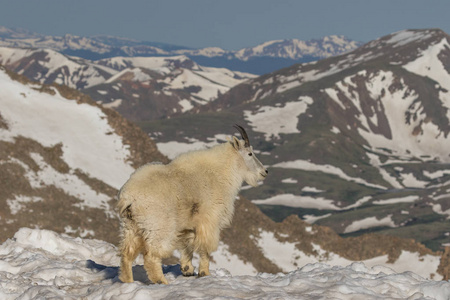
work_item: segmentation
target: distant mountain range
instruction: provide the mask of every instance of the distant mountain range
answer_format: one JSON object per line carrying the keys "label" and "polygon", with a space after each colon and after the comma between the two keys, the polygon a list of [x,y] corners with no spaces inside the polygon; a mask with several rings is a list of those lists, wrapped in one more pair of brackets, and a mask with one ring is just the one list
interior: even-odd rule
{"label": "distant mountain range", "polygon": [[307,41],[303,41],[295,39],[270,41],[254,47],[246,48],[235,51],[226,50],[215,47],[196,49],[159,43],[139,41],[124,38],[107,36],[81,37],[68,34],[61,36],[47,36],[20,29],[11,29],[0,26],[0,46],[11,47],[49,49],[57,51],[63,54],[94,60],[119,56],[127,57],[144,56],[176,56],[183,55],[187,56],[199,64],[205,66],[231,69],[229,70],[258,74],[268,73],[298,63],[303,63],[341,54],[353,50],[362,44],[342,36],[334,35]]}
{"label": "distant mountain range", "polygon": [[[97,105],[88,97],[73,89],[59,85],[44,85],[31,82],[24,77],[6,70],[2,66],[0,74],[0,203],[3,207],[0,211],[0,243],[11,237],[22,227],[48,229],[69,235],[106,240],[118,244],[118,218],[114,208],[117,191],[134,169],[147,162],[154,161],[168,161],[156,148],[154,143],[137,127],[112,110]],[[354,261],[363,261],[367,266],[382,265],[389,266],[398,272],[412,271],[426,278],[441,279],[448,275],[448,262],[437,253],[409,239],[372,235],[343,239],[327,227],[311,225],[292,215],[281,223],[276,223],[263,214],[252,202],[239,198],[232,227],[224,231],[218,251],[213,254],[212,268],[227,268],[233,274],[255,274],[259,272],[288,272],[312,262],[321,262],[333,265],[347,265]],[[164,263],[177,263],[174,257]],[[231,127],[232,120],[227,120],[227,127]]]}

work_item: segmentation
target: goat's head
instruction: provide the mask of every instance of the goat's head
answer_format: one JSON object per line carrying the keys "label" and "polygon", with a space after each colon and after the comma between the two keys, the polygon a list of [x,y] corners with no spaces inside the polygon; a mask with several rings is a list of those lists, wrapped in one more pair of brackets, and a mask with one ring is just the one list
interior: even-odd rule
{"label": "goat's head", "polygon": [[258,185],[258,181],[262,181],[267,176],[268,172],[267,170],[254,154],[252,146],[250,144],[248,136],[244,128],[236,124],[234,126],[240,133],[242,137],[242,141],[233,136],[233,140],[232,143],[234,148],[235,148],[242,158],[246,169],[244,179],[246,183],[254,187]]}

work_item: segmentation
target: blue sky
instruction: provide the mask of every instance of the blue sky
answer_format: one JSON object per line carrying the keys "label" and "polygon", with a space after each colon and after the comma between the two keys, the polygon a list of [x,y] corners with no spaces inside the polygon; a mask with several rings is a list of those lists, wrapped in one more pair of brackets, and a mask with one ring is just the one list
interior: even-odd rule
{"label": "blue sky", "polygon": [[278,0],[165,0],[158,1],[144,0],[0,0],[0,26],[17,27],[48,35],[62,35],[67,33],[84,36],[90,36],[103,34],[126,37],[142,40],[180,45],[196,48],[212,46],[216,46],[229,50],[233,50],[256,45],[269,40],[294,38],[306,40],[334,34],[343,35],[355,40],[366,42],[399,30],[421,28],[440,28],[450,34],[450,1],[432,0],[428,1],[408,0],[312,0],[308,1]]}

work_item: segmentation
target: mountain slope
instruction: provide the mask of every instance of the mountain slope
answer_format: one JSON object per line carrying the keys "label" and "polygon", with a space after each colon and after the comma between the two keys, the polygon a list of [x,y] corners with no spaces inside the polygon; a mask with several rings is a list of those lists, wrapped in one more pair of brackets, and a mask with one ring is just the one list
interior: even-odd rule
{"label": "mountain slope", "polygon": [[[230,121],[245,125],[262,162],[269,166],[270,175],[261,187],[243,190],[243,195],[254,201],[261,209],[275,220],[282,220],[293,212],[309,222],[330,226],[342,235],[359,235],[365,232],[377,232],[416,239],[436,250],[450,244],[448,234],[450,227],[450,157],[448,153],[450,122],[448,97],[450,37],[440,30],[425,30],[406,30],[377,39],[349,53],[312,63],[293,66],[248,81],[235,87],[215,101],[196,110],[197,114],[171,120],[141,123],[142,127],[157,140],[159,148],[169,156],[174,156],[175,148],[207,145],[221,139],[221,134],[228,133],[219,126]],[[180,136],[174,128],[175,124],[184,128]],[[212,124],[207,128],[201,128],[202,123]]]}
{"label": "mountain slope", "polygon": [[[67,87],[41,85],[29,82],[22,77],[1,69],[0,74],[0,108],[0,202],[5,209],[0,210],[1,241],[11,237],[21,227],[48,229],[74,236],[102,238],[113,243],[118,243],[118,218],[114,210],[117,191],[135,168],[152,161],[168,162],[144,133],[113,111],[96,105],[87,96]],[[215,265],[228,265],[234,274],[255,274],[259,272],[289,272],[307,263],[319,261],[334,265],[347,264],[360,259],[368,265],[383,264],[398,270],[413,270],[425,277],[439,279],[446,275],[444,271],[436,272],[441,264],[440,253],[433,252],[416,242],[395,238],[387,239],[372,235],[344,240],[328,228],[308,224],[296,217],[292,217],[281,223],[275,223],[257,209],[255,205],[243,198],[237,201],[235,218],[231,228],[223,232],[218,251],[213,256]],[[415,261],[416,265],[405,267],[405,261]],[[385,240],[384,244],[379,243],[380,239]]]}
{"label": "mountain slope", "polygon": [[55,86],[45,86],[31,83],[25,78],[6,71],[2,67],[0,74],[1,95],[0,124],[0,160],[1,188],[0,199],[5,209],[0,211],[1,217],[0,222],[3,229],[0,233],[1,241],[10,236],[19,228],[25,226],[47,228],[61,232],[101,238],[110,241],[115,241],[118,234],[110,229],[118,230],[117,217],[114,211],[114,199],[118,189],[136,167],[153,160],[167,161],[138,128],[112,111],[103,109],[93,103],[88,97],[68,88]]}
{"label": "mountain slope", "polygon": [[103,83],[83,91],[88,94],[95,100],[115,109],[129,120],[138,121],[163,118],[183,113],[196,107],[204,105],[214,100],[221,94],[225,93],[232,87],[250,78],[254,78],[254,75],[222,69],[200,66],[186,56],[177,56],[173,57],[116,57],[102,60],[95,62],[99,65],[120,71]]}

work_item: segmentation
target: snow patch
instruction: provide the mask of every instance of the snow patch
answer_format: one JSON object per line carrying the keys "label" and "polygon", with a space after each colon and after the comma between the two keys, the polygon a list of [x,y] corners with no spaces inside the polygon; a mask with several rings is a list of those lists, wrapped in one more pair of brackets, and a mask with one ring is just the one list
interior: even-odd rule
{"label": "snow patch", "polygon": [[297,128],[298,122],[298,118],[301,114],[305,113],[309,105],[313,103],[312,98],[306,96],[304,97],[300,97],[300,101],[292,102],[288,102],[282,107],[278,107],[266,106],[260,107],[256,113],[252,113],[251,111],[244,111],[244,115],[252,127],[254,131],[265,133],[266,140],[269,140],[274,137],[276,138],[280,138],[280,133],[288,134],[291,133],[297,133],[301,132]]}
{"label": "snow patch", "polygon": [[376,217],[369,217],[361,220],[355,221],[354,221],[344,229],[344,233],[348,233],[355,232],[360,230],[365,229],[376,227],[385,226],[392,227],[396,227],[396,226],[392,219],[392,215],[389,215],[381,219],[377,219]]}

